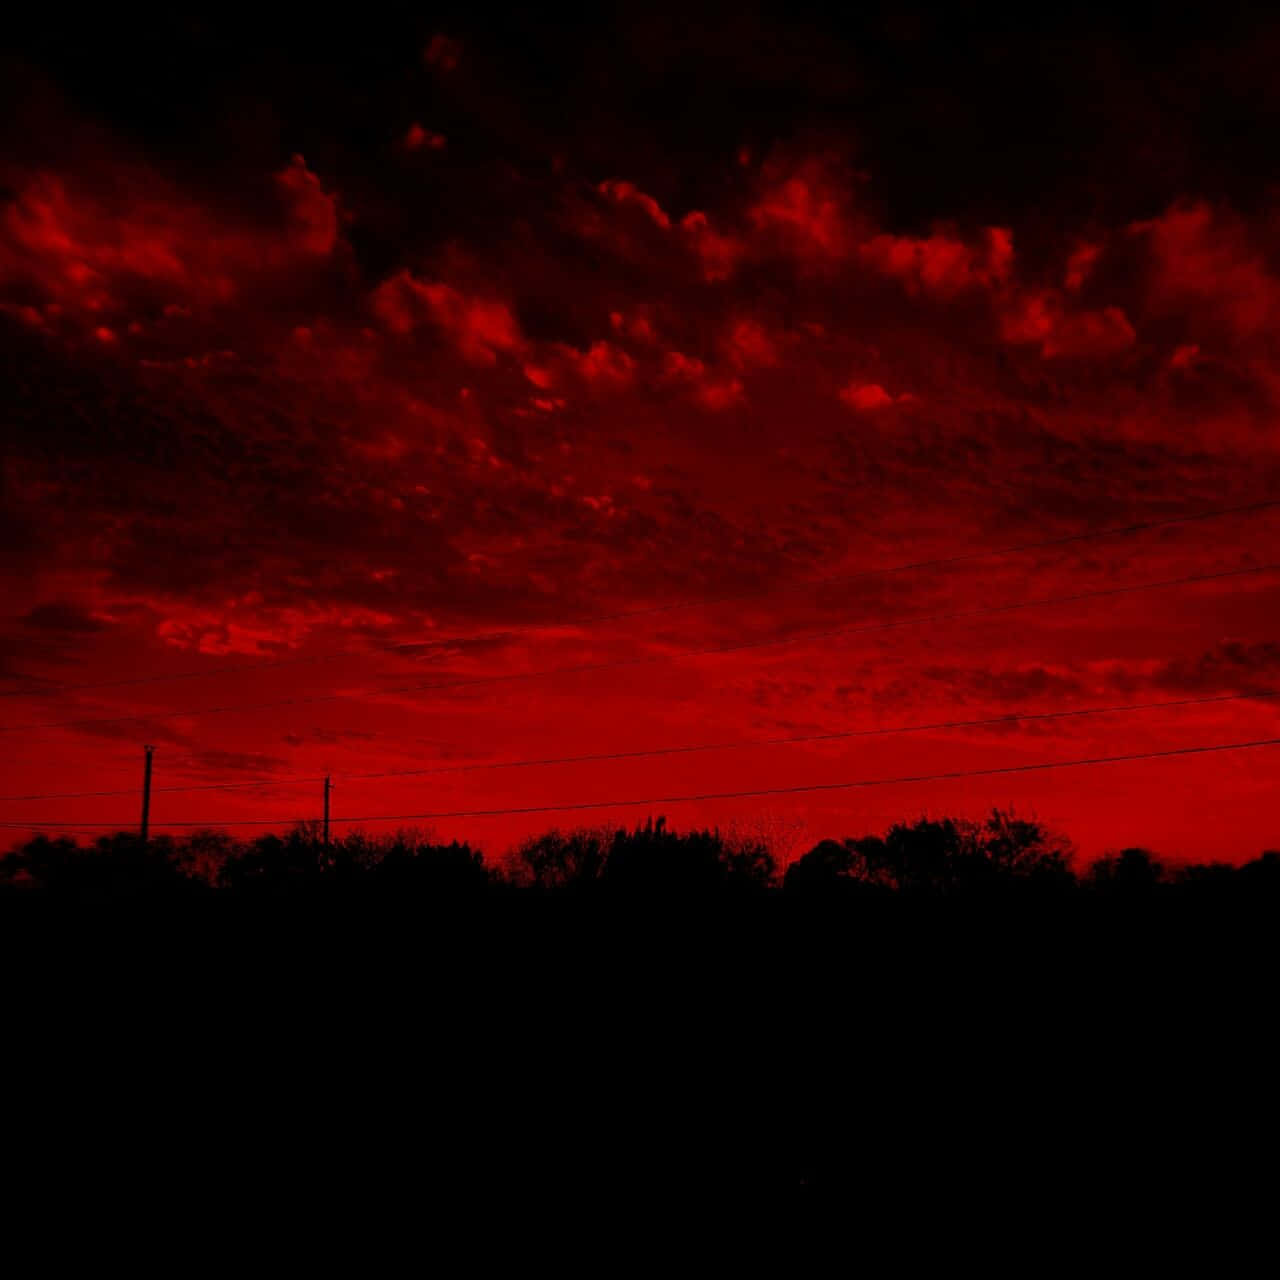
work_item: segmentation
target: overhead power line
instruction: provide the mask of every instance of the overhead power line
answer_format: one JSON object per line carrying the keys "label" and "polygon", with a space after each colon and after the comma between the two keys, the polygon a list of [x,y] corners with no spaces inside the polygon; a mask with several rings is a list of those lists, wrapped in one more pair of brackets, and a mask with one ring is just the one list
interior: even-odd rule
{"label": "overhead power line", "polygon": [[[1280,746],[1280,737],[1239,742],[1189,746],[1161,750],[991,767],[978,769],[716,792],[674,794],[526,806],[334,817],[334,823],[395,822],[532,815],[546,813],[701,802],[814,793],[1026,773],[1274,747]],[[235,826],[280,826],[315,822],[315,817],[280,817],[221,821],[211,819],[167,821],[156,825],[169,828],[219,828]],[[33,820],[8,825],[25,829],[58,828],[57,822]],[[78,822],[77,828],[118,829],[119,824]]]}
{"label": "overhead power line", "polygon": [[[1280,507],[1280,500],[1270,500],[1207,511],[985,549],[977,549],[952,555],[864,569],[848,575],[833,575],[780,586],[762,587],[644,607],[527,624],[469,635],[424,638],[380,646],[375,653],[395,653],[495,641],[539,632],[550,626],[578,626],[659,615],[755,597],[794,594],[815,589],[852,583],[870,577],[949,566],[1008,555],[1054,548],[1081,542],[1135,534],[1169,527],[1255,513]],[[212,670],[202,669],[79,683],[44,682],[39,688],[0,691],[0,698],[51,696],[80,691],[140,686],[157,683],[249,673],[302,664],[317,664],[370,655],[368,650],[349,649],[326,654],[296,655]],[[38,679],[21,675],[15,678]]]}
{"label": "overhead power line", "polygon": [[994,606],[923,615],[869,624],[860,623],[778,637],[645,655],[638,657],[444,681],[359,692],[335,692],[252,703],[178,709],[163,709],[135,715],[119,715],[0,726],[0,733],[131,723],[144,724],[163,719],[177,719],[372,699],[642,666],[692,658],[776,647],[843,636],[855,636],[936,623],[963,621],[1006,614],[1030,608],[1074,603],[1140,592],[1258,575],[1280,570],[1280,562],[1247,567],[1025,600]]}
{"label": "overhead power line", "polygon": [[[825,742],[923,732],[984,727],[1217,704],[1280,697],[1280,689],[1262,689],[1247,692],[1101,706],[1045,712],[1008,713],[999,716],[896,725],[766,738],[665,746],[563,756],[475,762],[404,769],[262,778],[229,782],[179,785],[153,788],[152,794],[172,794],[262,788],[290,785],[314,785],[333,775],[344,781],[364,781],[507,769],[555,766]],[[0,802],[101,798],[136,795],[137,787],[118,789],[0,796]]]}

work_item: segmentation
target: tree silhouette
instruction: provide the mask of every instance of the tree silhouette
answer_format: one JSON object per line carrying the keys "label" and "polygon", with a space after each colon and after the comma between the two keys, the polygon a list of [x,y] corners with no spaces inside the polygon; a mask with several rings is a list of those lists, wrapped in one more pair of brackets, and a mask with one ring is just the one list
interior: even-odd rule
{"label": "tree silhouette", "polygon": [[524,881],[539,889],[558,889],[581,888],[597,882],[602,874],[608,851],[606,839],[600,832],[583,830],[564,833],[556,829],[525,840],[518,848],[514,857],[518,876]]}
{"label": "tree silhouette", "polygon": [[1093,887],[1103,892],[1133,896],[1148,895],[1165,879],[1165,870],[1162,863],[1150,852],[1142,848],[1132,847],[1121,850],[1118,854],[1105,856],[1095,861],[1090,868],[1089,877]]}
{"label": "tree silhouette", "polygon": [[761,844],[749,842],[736,846],[728,844],[719,833],[707,830],[678,833],[668,829],[662,816],[630,831],[618,830],[613,837],[601,878],[602,885],[613,891],[646,896],[709,897],[719,892],[742,893],[766,888],[775,878],[776,866],[771,853]]}
{"label": "tree silhouette", "polygon": [[1071,866],[1072,848],[1064,837],[1050,831],[1039,822],[1019,818],[1013,812],[996,809],[987,818],[979,834],[977,853],[978,875],[986,874],[998,879],[1028,880],[1055,887],[1067,885],[1072,879]]}
{"label": "tree silhouette", "polygon": [[59,896],[78,898],[121,898],[173,894],[193,887],[193,882],[182,872],[175,854],[173,841],[163,836],[144,843],[138,836],[126,833],[101,836],[87,849],[64,837],[56,839],[38,836],[0,862],[0,883],[38,889]]}
{"label": "tree silhouette", "polygon": [[783,890],[790,895],[822,896],[837,893],[863,892],[882,887],[869,869],[880,862],[873,851],[869,859],[860,847],[865,842],[851,839],[842,841],[827,838],[791,864],[783,876]]}
{"label": "tree silhouette", "polygon": [[301,824],[284,836],[267,834],[238,849],[221,867],[218,884],[236,893],[278,893],[317,889],[332,865],[332,856],[312,829]]}
{"label": "tree silhouette", "polygon": [[1280,851],[1268,850],[1258,858],[1246,863],[1240,868],[1239,875],[1242,882],[1250,889],[1260,894],[1273,895],[1280,894]]}
{"label": "tree silhouette", "polygon": [[474,895],[489,887],[491,878],[479,852],[455,841],[448,845],[439,845],[398,836],[378,851],[378,857],[371,863],[370,877],[374,888],[394,893],[417,893],[430,892],[447,896]]}
{"label": "tree silhouette", "polygon": [[989,890],[1030,883],[1058,888],[1072,884],[1070,843],[1035,821],[1022,819],[1010,812],[994,810],[982,824],[958,819],[921,819],[912,824],[894,824],[884,837],[870,836],[842,841],[825,840],[789,868],[783,886],[794,893],[854,885],[914,893],[943,894]]}

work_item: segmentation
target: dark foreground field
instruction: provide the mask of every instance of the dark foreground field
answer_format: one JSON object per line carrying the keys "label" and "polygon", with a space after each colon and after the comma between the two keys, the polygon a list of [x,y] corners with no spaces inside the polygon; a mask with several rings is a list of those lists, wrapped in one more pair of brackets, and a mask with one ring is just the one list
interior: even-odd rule
{"label": "dark foreground field", "polygon": [[122,840],[90,852],[27,847],[28,869],[0,895],[5,991],[8,1204],[27,1206],[56,1251],[69,1246],[60,1218],[145,1255],[173,1235],[213,1256],[260,1232],[292,1240],[293,1256],[368,1265],[407,1237],[426,1258],[442,1239],[460,1236],[475,1266],[511,1248],[582,1248],[598,1270],[638,1259],[674,1228],[710,1229],[735,1251],[788,1222],[837,1222],[860,1259],[886,1246],[900,1263],[966,1255],[1067,1259],[1101,1231],[1155,1232],[1163,1245],[1207,1232],[1221,1261],[1244,1239],[1208,1223],[1264,1224],[1274,1212],[1276,1132],[1274,1026],[1278,891],[1275,863],[1173,876],[1130,855],[1090,877],[1004,874],[912,884],[873,881],[829,847],[801,874],[761,876],[759,860],[691,882],[670,877],[712,846],[642,828],[581,877],[563,873],[580,854],[555,846],[554,872],[491,875],[457,847],[391,851],[360,869],[304,835],[277,846],[253,877],[172,875],[174,850]]}

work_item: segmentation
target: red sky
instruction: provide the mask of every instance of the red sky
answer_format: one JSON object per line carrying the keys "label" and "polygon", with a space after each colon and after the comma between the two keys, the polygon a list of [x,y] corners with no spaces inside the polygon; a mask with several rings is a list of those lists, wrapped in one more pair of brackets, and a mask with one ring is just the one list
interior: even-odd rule
{"label": "red sky", "polygon": [[[0,323],[5,363],[1,654],[6,795],[133,788],[144,742],[156,744],[156,788],[261,782],[231,790],[156,792],[154,823],[316,815],[319,774],[334,773],[336,816],[527,807],[964,771],[1280,737],[1280,700],[1250,699],[1091,716],[547,766],[363,779],[349,775],[823,734],[1279,690],[1280,509],[1270,508],[930,568],[866,571],[1278,500],[1280,218],[1274,157],[1276,33],[1223,19],[1214,33],[1155,25],[1016,30],[896,7],[839,30],[759,11],[699,27],[641,9],[598,27],[427,12],[347,39],[181,19],[145,31],[25,29],[8,62],[0,219]],[[1174,858],[1245,858],[1278,843],[1276,747],[1062,770],[659,806],[670,822],[767,830],[787,852],[906,817],[1014,806],[1068,832],[1085,855],[1141,843]],[[643,807],[424,822],[495,851],[547,825],[642,820]],[[134,823],[137,797],[0,801],[3,823]],[[888,629],[884,624],[1238,569],[1258,573]]]}

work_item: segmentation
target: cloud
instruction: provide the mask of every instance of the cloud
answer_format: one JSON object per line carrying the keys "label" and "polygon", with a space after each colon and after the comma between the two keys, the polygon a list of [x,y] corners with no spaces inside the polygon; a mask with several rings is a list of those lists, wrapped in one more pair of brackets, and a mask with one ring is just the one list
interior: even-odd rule
{"label": "cloud", "polygon": [[771,367],[778,363],[779,355],[777,344],[760,323],[750,319],[739,319],[732,324],[726,338],[731,361],[740,368]]}
{"label": "cloud", "polygon": [[670,218],[655,199],[638,189],[633,183],[620,180],[608,180],[601,183],[598,189],[601,194],[616,204],[636,207],[651,221],[662,230],[670,230],[672,224]]}
{"label": "cloud", "polygon": [[680,224],[680,230],[699,263],[703,277],[708,282],[724,281],[731,278],[748,249],[742,239],[713,228],[706,214],[695,210],[685,215]]}
{"label": "cloud", "polygon": [[1091,275],[1102,253],[1101,245],[1082,243],[1073,250],[1068,258],[1064,278],[1064,287],[1071,292],[1079,291]]}
{"label": "cloud", "polygon": [[1115,305],[1096,310],[1068,310],[1056,291],[1030,292],[1007,305],[1001,316],[1001,332],[1005,341],[1016,344],[1038,344],[1042,358],[1104,358],[1118,354],[1133,346],[1137,335],[1124,311]]}
{"label": "cloud", "polygon": [[273,178],[277,207],[283,218],[276,226],[214,214],[145,168],[125,169],[113,184],[44,171],[19,179],[0,216],[0,289],[18,297],[42,327],[56,327],[66,318],[75,317],[104,342],[113,342],[130,323],[166,320],[197,308],[226,306],[246,291],[293,273],[301,279],[316,262],[331,257],[340,240],[336,197],[326,190],[298,155]]}
{"label": "cloud", "polygon": [[1226,211],[1201,202],[1178,202],[1157,218],[1131,225],[1130,233],[1145,240],[1151,255],[1147,302],[1155,312],[1182,318],[1190,332],[1231,340],[1246,339],[1272,330],[1280,301],[1280,281],[1271,273],[1259,248],[1252,243],[1247,225]]}
{"label": "cloud", "polygon": [[[761,168],[753,195],[732,224],[715,224],[706,212],[694,208],[677,219],[633,181],[614,178],[600,183],[596,190],[616,208],[638,211],[647,223],[691,251],[707,282],[729,281],[744,262],[788,261],[805,269],[832,266],[851,256],[863,233],[866,221],[851,213],[847,184],[827,157],[792,159],[778,158]],[[589,213],[579,212],[577,227],[582,234],[602,236],[603,230]],[[616,232],[611,238],[618,252],[635,253],[628,237]]]}
{"label": "cloud", "polygon": [[757,236],[786,253],[807,261],[844,258],[852,251],[859,234],[858,222],[849,213],[847,191],[824,160],[811,158],[787,170],[780,161],[765,166],[763,188],[747,211],[747,219]]}
{"label": "cloud", "polygon": [[456,69],[462,59],[463,47],[461,42],[442,33],[435,33],[424,50],[424,61],[430,66],[446,74]]}
{"label": "cloud", "polygon": [[891,406],[896,400],[878,383],[861,383],[854,381],[842,388],[839,394],[842,401],[858,412],[871,412]]}
{"label": "cloud", "polygon": [[705,409],[719,413],[742,403],[745,399],[744,386],[738,378],[714,373],[702,359],[674,350],[664,352],[661,376],[665,381],[686,387],[693,402]]}
{"label": "cloud", "polygon": [[417,151],[424,150],[433,151],[444,150],[447,145],[447,140],[444,135],[425,128],[419,123],[415,122],[408,129],[403,140],[405,148],[410,151]]}
{"label": "cloud", "polygon": [[338,240],[337,204],[333,195],[324,191],[317,176],[308,169],[302,155],[294,155],[289,165],[276,176],[276,183],[284,199],[290,223],[290,241],[303,252],[322,256],[331,253]]}
{"label": "cloud", "polygon": [[587,351],[581,352],[571,348],[563,348],[563,354],[578,375],[590,383],[620,388],[631,384],[635,370],[635,362],[627,353],[608,341],[600,340],[593,343]]}
{"label": "cloud", "polygon": [[706,371],[705,363],[700,359],[689,356],[677,350],[665,352],[663,359],[663,368],[665,376],[670,379],[697,381],[705,377]]}
{"label": "cloud", "polygon": [[409,335],[426,322],[445,333],[455,344],[465,359],[476,365],[494,365],[499,355],[522,352],[526,345],[515,317],[508,305],[500,301],[465,294],[447,283],[419,279],[406,269],[400,271],[377,287],[373,294],[371,303],[374,313],[393,334]]}
{"label": "cloud", "polygon": [[704,407],[714,412],[722,412],[742,403],[745,398],[743,385],[737,378],[703,381],[697,387],[694,394],[696,401]]}
{"label": "cloud", "polygon": [[1070,313],[1060,318],[1042,343],[1041,352],[1045,358],[1064,357],[1101,358],[1117,354],[1132,346],[1136,338],[1136,332],[1122,309],[1112,306],[1100,310]]}
{"label": "cloud", "polygon": [[655,341],[657,336],[653,323],[645,308],[641,307],[633,310],[628,315],[616,310],[611,312],[609,318],[611,327],[618,333],[626,336],[637,342],[651,343]]}
{"label": "cloud", "polygon": [[1153,681],[1158,686],[1179,691],[1213,694],[1273,686],[1280,674],[1280,644],[1271,641],[1249,642],[1223,641],[1195,656],[1162,663],[1154,674]]}
{"label": "cloud", "polygon": [[953,667],[942,666],[930,667],[922,673],[929,679],[936,681],[968,700],[1018,709],[1035,710],[1048,705],[1061,705],[1062,699],[1072,699],[1089,692],[1086,682],[1075,672],[1060,668],[1050,668],[1040,663],[1011,668]]}
{"label": "cloud", "polygon": [[969,244],[946,232],[936,232],[925,239],[884,233],[873,236],[859,247],[859,256],[867,267],[884,275],[900,280],[909,292],[947,298],[972,289],[990,290],[1006,283],[1012,273],[1014,258],[1012,235],[1007,228],[989,227],[976,244]]}
{"label": "cloud", "polygon": [[28,626],[40,630],[67,633],[94,633],[102,631],[107,624],[91,611],[78,604],[68,601],[48,601],[28,611],[21,620]]}
{"label": "cloud", "polygon": [[[86,195],[71,192],[61,177],[44,173],[28,181],[5,206],[0,251],[0,281],[32,284],[42,298],[97,313],[116,306],[115,290],[135,280],[159,286],[174,294],[228,298],[235,285],[222,268],[229,255],[199,230],[204,220],[197,211],[158,202],[139,202],[111,207]],[[195,213],[190,222],[183,214]]]}

